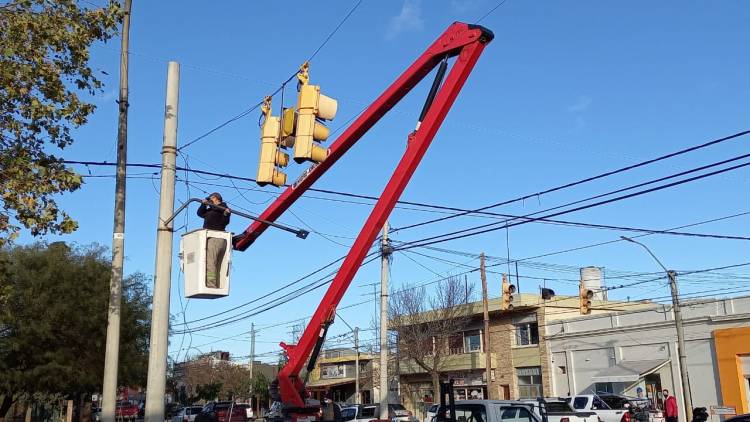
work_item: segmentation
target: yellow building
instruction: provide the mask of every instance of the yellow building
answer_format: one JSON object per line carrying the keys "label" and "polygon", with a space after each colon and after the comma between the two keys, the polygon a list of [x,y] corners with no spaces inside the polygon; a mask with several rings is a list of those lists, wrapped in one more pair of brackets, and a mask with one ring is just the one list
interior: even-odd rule
{"label": "yellow building", "polygon": [[716,357],[716,363],[718,367],[723,405],[735,407],[738,414],[750,413],[750,327],[740,327],[715,330],[713,335]]}

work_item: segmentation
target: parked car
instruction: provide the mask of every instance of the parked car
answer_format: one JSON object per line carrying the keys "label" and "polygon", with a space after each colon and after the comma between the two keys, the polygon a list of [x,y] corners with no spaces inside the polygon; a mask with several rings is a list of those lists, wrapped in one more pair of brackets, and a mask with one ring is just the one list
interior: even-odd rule
{"label": "parked car", "polygon": [[[341,410],[342,414],[342,419],[346,421],[367,422],[378,419],[382,419],[380,416],[380,404],[360,404],[343,407]],[[388,418],[392,422],[420,422],[413,416],[411,412],[405,409],[403,405],[399,404],[388,404],[389,411]]]}
{"label": "parked car", "polygon": [[172,422],[193,422],[198,414],[202,411],[202,406],[190,406],[188,407],[184,407],[176,412],[171,418]]}
{"label": "parked car", "polygon": [[206,404],[195,418],[193,422],[247,422],[248,420],[246,409],[250,406],[246,404],[239,404],[227,401],[221,402],[210,402]]}
{"label": "parked car", "polygon": [[[456,420],[459,422],[544,422],[543,417],[538,414],[534,413],[534,406],[540,406],[536,403],[531,401],[509,400],[464,400],[456,402]],[[434,409],[432,406],[427,410],[435,410],[435,417],[443,410],[438,405],[434,405]],[[431,422],[437,422],[437,419],[431,419]]]}
{"label": "parked car", "polygon": [[460,422],[542,422],[542,418],[533,412],[533,405],[529,403],[520,401],[500,400],[464,400],[455,402],[456,420]]}
{"label": "parked car", "polygon": [[116,419],[121,420],[121,419],[130,420],[134,420],[138,417],[139,409],[138,405],[127,401],[118,401],[116,405],[115,415]]}
{"label": "parked car", "polygon": [[739,415],[726,419],[725,422],[750,422],[750,414],[742,414],[744,415]]}
{"label": "parked car", "polygon": [[580,412],[595,412],[599,418],[604,422],[626,422],[622,419],[630,416],[625,416],[625,413],[629,413],[627,407],[618,408],[613,408],[598,395],[577,395],[570,398],[570,403],[575,411]]}
{"label": "parked car", "polygon": [[427,409],[425,413],[425,417],[423,422],[432,422],[432,419],[437,415],[439,406],[438,404],[431,404]]}
{"label": "parked car", "polygon": [[530,404],[534,413],[546,422],[599,422],[599,418],[595,412],[579,412],[573,409],[568,402],[561,398],[546,398],[534,400],[530,399],[520,401]]}

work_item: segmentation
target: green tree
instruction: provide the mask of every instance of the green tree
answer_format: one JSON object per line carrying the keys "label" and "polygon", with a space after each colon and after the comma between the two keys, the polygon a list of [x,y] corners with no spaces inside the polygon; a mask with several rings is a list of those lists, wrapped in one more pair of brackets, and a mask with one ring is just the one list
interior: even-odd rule
{"label": "green tree", "polygon": [[[60,394],[73,398],[99,390],[103,373],[109,289],[111,270],[105,248],[94,246],[83,248],[71,247],[62,242],[0,249],[0,334],[0,419],[4,416],[13,401],[20,397],[30,397],[35,394]],[[122,304],[119,381],[120,385],[145,385],[150,327],[150,295],[147,278],[142,274],[134,274],[124,279]]]}
{"label": "green tree", "polygon": [[76,0],[12,0],[0,5],[0,178],[3,182],[0,186],[0,245],[17,236],[23,225],[34,235],[48,233],[68,233],[77,229],[77,223],[66,213],[58,208],[54,198],[56,194],[77,190],[82,182],[81,177],[68,167],[55,154],[75,141],[71,130],[86,123],[96,107],[78,95],[91,96],[101,91],[103,85],[89,66],[89,48],[95,42],[106,41],[117,34],[122,12],[117,2],[111,1],[106,7],[89,9],[81,7]]}
{"label": "green tree", "polygon": [[201,384],[196,386],[196,399],[199,400],[212,401],[217,399],[222,388],[222,382],[214,382],[207,384]]}
{"label": "green tree", "polygon": [[270,399],[270,394],[269,390],[270,382],[266,375],[261,372],[257,372],[253,377],[251,381],[252,390],[252,394],[255,399],[254,405],[257,409],[262,404],[268,403]]}

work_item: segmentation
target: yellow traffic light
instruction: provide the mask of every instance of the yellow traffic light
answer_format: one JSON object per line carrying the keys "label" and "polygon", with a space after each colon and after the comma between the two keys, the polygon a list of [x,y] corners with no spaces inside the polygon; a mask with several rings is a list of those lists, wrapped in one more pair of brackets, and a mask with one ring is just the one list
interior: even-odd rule
{"label": "yellow traffic light", "polygon": [[584,287],[583,283],[579,283],[579,309],[581,314],[585,315],[591,313],[591,301],[594,296],[594,292],[591,290]]}
{"label": "yellow traffic light", "polygon": [[503,274],[502,281],[502,289],[501,310],[513,310],[512,300],[513,302],[513,295],[516,291],[516,287],[512,284],[507,281],[506,274]]}
{"label": "yellow traffic light", "polygon": [[334,119],[337,111],[337,101],[320,93],[320,86],[308,84],[309,80],[308,70],[310,65],[306,62],[302,66],[298,75],[300,86],[296,110],[296,121],[294,135],[294,160],[299,163],[306,161],[321,162],[327,157],[328,153],[327,149],[317,144],[326,140],[330,134],[330,129],[319,121]]}
{"label": "yellow traffic light", "polygon": [[280,141],[280,118],[276,116],[271,116],[271,98],[267,96],[262,107],[264,115],[264,120],[261,129],[261,147],[256,182],[261,186],[268,184],[279,186],[286,184],[286,174],[281,171],[279,167],[286,167],[289,162],[289,155],[280,150],[281,147],[285,147]]}

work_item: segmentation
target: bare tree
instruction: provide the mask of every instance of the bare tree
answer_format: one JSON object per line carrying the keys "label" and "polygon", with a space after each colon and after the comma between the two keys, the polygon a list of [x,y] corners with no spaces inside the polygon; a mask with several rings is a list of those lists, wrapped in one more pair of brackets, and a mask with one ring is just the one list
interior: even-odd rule
{"label": "bare tree", "polygon": [[389,328],[397,333],[400,358],[411,360],[429,374],[433,385],[433,391],[437,396],[440,386],[440,376],[447,356],[450,352],[450,336],[466,328],[470,320],[467,302],[473,291],[459,277],[450,277],[439,282],[436,290],[429,297],[424,286],[407,285],[402,289],[391,293],[389,307]]}

